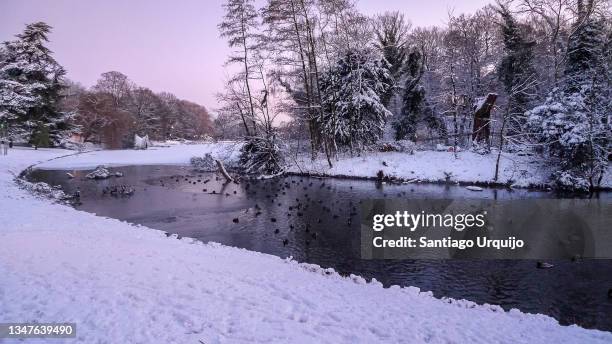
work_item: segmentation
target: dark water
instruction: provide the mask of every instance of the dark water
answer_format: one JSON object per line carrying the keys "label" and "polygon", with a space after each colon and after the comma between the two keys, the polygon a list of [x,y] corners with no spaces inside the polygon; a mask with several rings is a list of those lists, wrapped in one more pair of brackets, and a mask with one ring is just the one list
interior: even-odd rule
{"label": "dark water", "polygon": [[[417,286],[423,290],[430,290],[438,297],[449,297],[499,305],[506,309],[517,308],[525,312],[546,314],[558,319],[561,324],[577,324],[584,327],[612,331],[612,299],[606,295],[612,286],[612,260],[591,260],[574,263],[567,261],[555,261],[552,269],[536,269],[536,261],[422,260],[360,260],[359,199],[391,197],[416,198],[472,198],[476,197],[504,199],[553,198],[552,193],[521,190],[489,189],[475,193],[462,187],[424,184],[382,185],[367,181],[290,177],[279,179],[225,184],[215,173],[196,173],[187,167],[169,166],[138,166],[112,169],[124,173],[125,177],[96,181],[85,179],[86,171],[71,171],[77,178],[70,180],[64,171],[33,171],[29,179],[62,186],[68,194],[80,189],[82,202],[79,209],[206,241],[212,241],[284,257],[293,256],[296,260],[333,268],[341,274],[357,274],[369,279],[374,277],[385,285]],[[115,197],[103,192],[105,187],[122,184],[131,185],[137,190],[132,197]],[[612,199],[610,192],[597,196],[607,201]]]}

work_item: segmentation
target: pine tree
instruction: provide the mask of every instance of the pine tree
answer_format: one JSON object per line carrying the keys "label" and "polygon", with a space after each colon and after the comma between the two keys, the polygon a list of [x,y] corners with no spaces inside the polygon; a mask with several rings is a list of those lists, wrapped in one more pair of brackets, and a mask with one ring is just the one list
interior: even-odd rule
{"label": "pine tree", "polygon": [[535,43],[527,41],[514,17],[508,8],[500,4],[498,11],[502,19],[501,28],[504,47],[504,54],[498,69],[498,75],[500,80],[503,84],[508,97],[508,111],[506,130],[508,136],[512,136],[522,132],[521,128],[524,123],[523,113],[527,110],[531,99],[531,95],[534,94],[534,88],[531,81],[535,74],[535,70],[532,64],[534,59],[532,48]]}
{"label": "pine tree", "polygon": [[579,0],[578,17],[574,26],[574,34],[569,38],[565,79],[561,87],[554,89],[549,95],[544,104],[533,109],[527,113],[530,126],[536,134],[537,140],[545,146],[549,153],[559,159],[560,170],[554,174],[554,180],[560,188],[585,191],[600,184],[608,164],[612,132],[609,115],[610,107],[610,66],[607,62],[609,49],[606,43],[604,20],[591,12],[581,8],[582,2]]}
{"label": "pine tree", "polygon": [[65,136],[70,127],[68,123],[70,115],[59,111],[58,108],[62,90],[64,86],[62,81],[66,71],[54,59],[51,52],[46,46],[51,27],[42,21],[27,25],[23,33],[17,35],[17,40],[4,43],[4,52],[0,61],[0,119],[8,123],[12,135],[28,140],[32,144],[45,146],[58,144]]}
{"label": "pine tree", "polygon": [[565,80],[566,91],[570,92],[577,91],[583,86],[590,83],[594,75],[603,62],[602,60],[605,46],[605,23],[604,19],[593,13],[582,4],[582,1],[578,1],[578,17],[574,25],[572,34],[569,39],[566,57]]}
{"label": "pine tree", "polygon": [[393,124],[396,140],[401,140],[406,139],[415,140],[416,130],[418,118],[423,109],[423,102],[425,99],[425,89],[419,84],[423,71],[423,57],[418,51],[412,50],[408,56],[405,64],[403,68],[405,76],[405,80],[403,89],[402,108],[399,118]]}
{"label": "pine tree", "polygon": [[[408,25],[405,23],[404,16],[398,12],[388,12],[383,15],[379,16],[375,22],[376,46],[389,64],[389,70],[391,75],[395,81],[399,80],[402,73],[402,69],[407,58],[406,39],[408,31]],[[394,86],[382,96],[382,102],[387,107],[396,90]]]}
{"label": "pine tree", "polygon": [[385,59],[377,59],[371,50],[366,49],[351,50],[325,73],[320,83],[323,95],[323,113],[317,120],[326,136],[333,138],[335,144],[353,149],[361,150],[365,146],[375,143],[381,137],[386,120],[391,114],[382,103],[381,98],[392,86],[392,78],[389,72],[389,66]]}

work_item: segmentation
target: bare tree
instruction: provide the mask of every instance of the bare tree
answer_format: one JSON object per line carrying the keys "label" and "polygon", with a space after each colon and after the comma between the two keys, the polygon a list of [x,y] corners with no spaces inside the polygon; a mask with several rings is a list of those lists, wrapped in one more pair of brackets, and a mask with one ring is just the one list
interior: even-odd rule
{"label": "bare tree", "polygon": [[571,22],[571,1],[567,0],[520,0],[517,7],[519,12],[527,15],[540,41],[544,42],[542,52],[545,57],[550,60],[551,66],[545,66],[543,71],[547,73],[552,80],[553,85],[557,84],[561,75],[567,41]]}
{"label": "bare tree", "polygon": [[134,86],[133,82],[129,80],[127,76],[117,71],[104,72],[93,88],[94,91],[103,92],[107,93],[111,95],[116,106],[119,107],[123,105],[125,100],[129,95]]}
{"label": "bare tree", "polygon": [[228,64],[236,63],[242,65],[242,72],[237,74],[235,78],[243,82],[246,90],[246,97],[249,104],[249,117],[252,123],[252,128],[246,131],[254,134],[257,130],[255,123],[255,109],[250,82],[252,76],[250,56],[255,48],[258,26],[258,15],[253,4],[254,0],[228,0],[223,6],[226,11],[222,21],[218,26],[222,37],[227,38],[229,46],[236,49],[229,57],[227,61]]}

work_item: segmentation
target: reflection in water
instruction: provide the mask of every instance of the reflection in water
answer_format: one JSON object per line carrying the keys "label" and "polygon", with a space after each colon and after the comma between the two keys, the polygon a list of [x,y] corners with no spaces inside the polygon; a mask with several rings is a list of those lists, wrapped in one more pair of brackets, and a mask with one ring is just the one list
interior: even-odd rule
{"label": "reflection in water", "polygon": [[[69,180],[65,171],[33,171],[29,179],[62,186],[67,193],[72,193],[78,187],[81,192],[82,204],[79,209],[206,241],[212,241],[284,257],[293,256],[296,260],[333,268],[342,274],[357,274],[369,279],[374,277],[385,285],[417,286],[423,290],[431,290],[437,298],[445,296],[499,305],[506,309],[517,308],[525,312],[548,314],[565,324],[575,323],[585,327],[612,331],[612,301],[607,296],[607,290],[612,287],[612,261],[605,260],[577,262],[557,261],[553,269],[536,269],[534,261],[424,260],[360,260],[359,200],[369,198],[465,198],[514,199],[555,197],[550,193],[521,190],[489,189],[476,193],[457,186],[423,184],[381,185],[368,181],[342,180],[294,177],[271,180],[224,184],[222,178],[212,173],[196,173],[186,167],[170,166],[140,166],[116,168],[124,173],[125,177],[96,181],[84,179],[85,171],[71,171],[77,178]],[[115,197],[102,193],[105,187],[122,184],[134,186],[137,192],[131,197]],[[609,202],[612,197],[609,193],[598,195],[602,201]]]}

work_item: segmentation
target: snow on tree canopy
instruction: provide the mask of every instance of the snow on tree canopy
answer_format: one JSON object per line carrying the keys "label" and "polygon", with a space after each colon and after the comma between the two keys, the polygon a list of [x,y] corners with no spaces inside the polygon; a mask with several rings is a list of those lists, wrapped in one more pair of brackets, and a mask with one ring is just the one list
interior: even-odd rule
{"label": "snow on tree canopy", "polygon": [[[536,134],[539,142],[544,143],[550,152],[560,158],[562,170],[554,178],[562,189],[574,189],[585,190],[596,182],[592,179],[603,174],[607,164],[607,153],[609,149],[609,142],[610,128],[606,120],[606,114],[597,110],[591,103],[591,87],[584,86],[580,92],[568,93],[555,89],[548,97],[545,103],[527,112],[528,124]],[[585,180],[590,179],[590,183]],[[569,181],[573,181],[570,186]]]}
{"label": "snow on tree canopy", "polygon": [[60,92],[63,88],[62,81],[65,71],[53,58],[49,49],[45,47],[51,27],[42,22],[27,25],[23,33],[17,35],[17,40],[5,42],[0,54],[0,120],[8,124],[10,135],[27,140],[36,145],[41,146],[58,143],[66,133],[71,115],[57,111]]}
{"label": "snow on tree canopy", "polygon": [[606,39],[604,20],[597,15],[579,11],[579,19],[574,25],[574,31],[569,40],[565,73],[565,77],[560,87],[554,89],[548,96],[543,105],[538,106],[527,112],[528,123],[538,142],[543,145],[551,155],[559,158],[561,170],[552,176],[560,188],[585,191],[599,185],[608,166],[612,129],[609,116],[612,109],[610,81],[612,76],[612,70],[608,59],[610,47],[603,43]]}
{"label": "snow on tree canopy", "polygon": [[381,98],[393,85],[393,80],[389,72],[389,64],[383,59],[378,59],[369,48],[359,50],[351,50],[322,76],[321,85],[324,109],[317,119],[327,136],[333,138],[337,144],[360,149],[364,146],[375,143],[382,135],[386,120],[391,114],[382,103]]}

